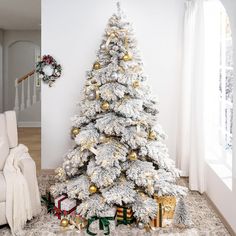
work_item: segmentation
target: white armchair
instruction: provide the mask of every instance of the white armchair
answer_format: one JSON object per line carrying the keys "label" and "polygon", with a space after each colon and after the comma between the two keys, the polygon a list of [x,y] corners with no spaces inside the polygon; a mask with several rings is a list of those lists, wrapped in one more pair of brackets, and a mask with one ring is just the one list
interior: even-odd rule
{"label": "white armchair", "polygon": [[[8,223],[6,215],[6,182],[3,171],[6,161],[10,153],[10,150],[18,146],[18,139],[17,126],[16,115],[14,111],[8,111],[0,115],[0,225],[6,224]],[[26,180],[28,186],[29,192],[32,208],[32,214],[33,216],[37,215],[40,211],[40,203],[39,194],[34,194],[39,192],[37,183],[36,170],[35,163],[29,155],[26,156],[28,157],[21,160],[18,165],[22,173]]]}

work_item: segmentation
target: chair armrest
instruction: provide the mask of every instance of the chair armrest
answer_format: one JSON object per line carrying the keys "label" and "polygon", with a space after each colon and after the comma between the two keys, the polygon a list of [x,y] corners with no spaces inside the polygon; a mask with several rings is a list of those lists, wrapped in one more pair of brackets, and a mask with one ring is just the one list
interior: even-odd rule
{"label": "chair armrest", "polygon": [[18,164],[21,171],[25,178],[28,179],[27,177],[31,177],[29,176],[30,174],[31,176],[32,170],[36,170],[36,166],[35,163],[31,157],[30,156],[26,158],[20,160]]}

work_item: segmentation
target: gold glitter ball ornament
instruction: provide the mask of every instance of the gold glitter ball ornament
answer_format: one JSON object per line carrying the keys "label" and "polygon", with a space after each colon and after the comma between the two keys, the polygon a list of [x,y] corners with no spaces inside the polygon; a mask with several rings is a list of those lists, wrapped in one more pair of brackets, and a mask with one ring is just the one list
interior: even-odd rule
{"label": "gold glitter ball ornament", "polygon": [[100,63],[99,62],[95,62],[93,66],[93,67],[95,70],[99,70],[101,67]]}
{"label": "gold glitter ball ornament", "polygon": [[151,140],[155,140],[157,136],[155,131],[151,130],[148,135],[148,138]]}
{"label": "gold glitter ball ornament", "polygon": [[65,218],[63,218],[60,223],[61,226],[65,228],[66,227],[69,225],[69,220]]}
{"label": "gold glitter ball ornament", "polygon": [[110,106],[108,102],[103,102],[101,105],[101,109],[104,110],[108,110]]}
{"label": "gold glitter ball ornament", "polygon": [[79,128],[75,127],[73,127],[71,131],[71,133],[74,137],[79,134],[80,130]]}
{"label": "gold glitter ball ornament", "polygon": [[137,80],[135,80],[135,82],[134,80],[132,84],[133,88],[138,88],[140,86],[140,82]]}
{"label": "gold glitter ball ornament", "polygon": [[92,193],[96,193],[97,191],[97,187],[95,185],[91,185],[89,188],[89,192]]}
{"label": "gold glitter ball ornament", "polygon": [[130,54],[126,53],[123,57],[122,60],[124,61],[128,61],[132,60],[132,56]]}
{"label": "gold glitter ball ornament", "polygon": [[137,153],[135,151],[131,151],[128,156],[129,160],[133,161],[136,160],[137,160]]}

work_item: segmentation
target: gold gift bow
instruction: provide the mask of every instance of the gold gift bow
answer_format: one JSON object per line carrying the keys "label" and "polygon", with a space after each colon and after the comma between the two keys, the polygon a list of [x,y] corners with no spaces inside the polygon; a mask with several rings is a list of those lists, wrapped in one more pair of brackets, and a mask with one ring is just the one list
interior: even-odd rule
{"label": "gold gift bow", "polygon": [[174,211],[175,207],[170,205],[163,205],[162,207],[163,215],[163,217],[166,213],[167,215],[166,219],[172,219],[172,215],[170,216],[169,214]]}
{"label": "gold gift bow", "polygon": [[74,222],[71,218],[69,222],[72,226],[73,224],[78,230],[82,230],[84,228],[86,228],[84,227],[88,224],[85,222],[81,222],[78,224],[75,223],[77,222]]}
{"label": "gold gift bow", "polygon": [[175,207],[170,205],[163,205],[162,208],[164,214],[167,213],[172,212],[170,211],[174,211]]}

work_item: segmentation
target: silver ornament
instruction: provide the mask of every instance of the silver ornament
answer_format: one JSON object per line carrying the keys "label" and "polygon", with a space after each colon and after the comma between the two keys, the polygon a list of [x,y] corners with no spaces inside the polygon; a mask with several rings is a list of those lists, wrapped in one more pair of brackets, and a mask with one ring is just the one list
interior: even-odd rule
{"label": "silver ornament", "polygon": [[77,168],[78,167],[77,163],[73,162],[72,165],[73,168]]}
{"label": "silver ornament", "polygon": [[88,101],[89,100],[95,100],[96,98],[96,91],[94,90],[90,90],[87,94]]}
{"label": "silver ornament", "polygon": [[106,44],[103,44],[99,47],[103,50],[107,49],[106,48]]}
{"label": "silver ornament", "polygon": [[138,222],[138,224],[137,225],[139,229],[144,229],[145,226],[143,222]]}
{"label": "silver ornament", "polygon": [[65,167],[65,171],[68,172],[72,171],[71,170],[71,166],[70,165],[66,165]]}
{"label": "silver ornament", "polygon": [[118,78],[118,74],[116,72],[112,72],[111,77],[113,79],[117,79]]}

